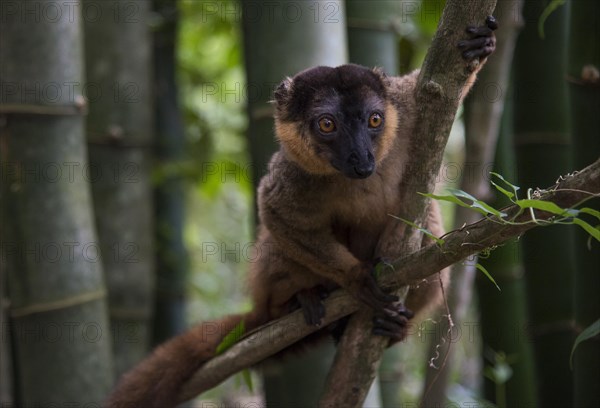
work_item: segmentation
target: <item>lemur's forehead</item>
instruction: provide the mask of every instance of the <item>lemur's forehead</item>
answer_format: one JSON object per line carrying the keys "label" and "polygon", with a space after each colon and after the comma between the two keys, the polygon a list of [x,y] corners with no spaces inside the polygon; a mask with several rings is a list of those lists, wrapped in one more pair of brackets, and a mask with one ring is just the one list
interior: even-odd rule
{"label": "lemur's forehead", "polygon": [[313,110],[334,111],[344,111],[349,110],[360,111],[366,109],[383,109],[385,106],[385,101],[382,95],[377,94],[373,89],[365,85],[360,85],[353,88],[343,88],[327,87],[316,90],[307,107]]}
{"label": "lemur's forehead", "polygon": [[361,84],[356,84],[353,86],[326,86],[319,88],[314,88],[313,99],[314,102],[320,102],[328,100],[333,100],[350,99],[360,97],[372,99],[383,99],[384,95],[379,94],[373,89],[367,85]]}

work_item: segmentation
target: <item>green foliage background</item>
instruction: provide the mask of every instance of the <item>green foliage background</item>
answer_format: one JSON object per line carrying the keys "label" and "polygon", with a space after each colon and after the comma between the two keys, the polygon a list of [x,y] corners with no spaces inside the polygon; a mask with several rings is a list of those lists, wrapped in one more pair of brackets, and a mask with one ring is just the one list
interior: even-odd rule
{"label": "green foliage background", "polygon": [[[244,95],[245,79],[241,43],[240,14],[224,16],[220,13],[212,13],[202,1],[179,1],[181,15],[178,51],[179,81],[188,147],[187,168],[191,185],[188,191],[188,207],[185,237],[191,259],[189,320],[195,322],[238,311],[250,306],[243,295],[246,265],[243,259],[225,255],[226,251],[235,251],[251,242],[251,217],[253,197],[251,182],[251,173],[244,134],[247,124]],[[239,3],[227,0],[219,10],[239,10]]]}

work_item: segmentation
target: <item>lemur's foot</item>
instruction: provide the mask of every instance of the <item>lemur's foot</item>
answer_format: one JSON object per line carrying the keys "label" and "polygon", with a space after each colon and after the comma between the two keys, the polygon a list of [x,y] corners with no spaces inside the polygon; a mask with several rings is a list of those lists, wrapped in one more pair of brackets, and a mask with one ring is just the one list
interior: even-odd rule
{"label": "lemur's foot", "polygon": [[412,311],[406,308],[402,302],[394,302],[387,307],[382,314],[376,314],[373,319],[373,334],[389,337],[391,342],[399,342],[406,338],[408,331],[408,321],[415,315]]}
{"label": "lemur's foot", "polygon": [[471,26],[467,27],[466,31],[470,38],[460,41],[456,46],[462,51],[462,57],[469,62],[477,58],[484,59],[495,51],[496,43],[496,38],[494,32],[498,27],[498,24],[496,20],[493,16],[488,16],[486,19],[485,25],[477,27],[478,26]]}
{"label": "lemur's foot", "polygon": [[307,324],[313,326],[320,326],[323,318],[326,312],[323,300],[330,294],[323,286],[316,286],[316,287],[300,291],[296,294],[296,298],[303,312],[304,317]]}

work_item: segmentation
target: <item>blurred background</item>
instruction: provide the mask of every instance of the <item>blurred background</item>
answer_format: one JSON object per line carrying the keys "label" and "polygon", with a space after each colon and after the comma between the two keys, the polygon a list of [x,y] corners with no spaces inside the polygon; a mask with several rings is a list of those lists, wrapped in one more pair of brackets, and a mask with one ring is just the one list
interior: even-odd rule
{"label": "blurred background", "polygon": [[[444,0],[365,1],[35,0],[0,0],[0,43],[1,321],[0,400],[3,406],[98,406],[116,380],[154,347],[192,324],[252,308],[245,292],[245,277],[252,255],[255,226],[255,187],[276,147],[273,132],[271,93],[281,80],[311,66],[351,63],[381,67],[390,75],[401,75],[420,67],[445,4]],[[435,406],[578,407],[599,406],[600,361],[598,341],[600,251],[597,242],[572,225],[539,229],[454,267],[452,284],[446,291],[453,327],[444,308],[412,330],[409,340],[387,351],[365,407]],[[519,187],[520,198],[526,198],[528,189],[552,185],[557,178],[592,163],[600,154],[599,7],[596,1],[499,0],[496,12],[498,47],[457,116],[440,173],[438,189],[459,188],[499,208],[507,204],[489,184],[492,170]],[[300,407],[315,406],[335,349],[331,342],[307,354],[266,365],[252,374],[251,385],[238,375],[188,405]],[[443,205],[447,230],[478,220],[479,213]],[[589,326],[591,335],[572,352],[577,336]]]}

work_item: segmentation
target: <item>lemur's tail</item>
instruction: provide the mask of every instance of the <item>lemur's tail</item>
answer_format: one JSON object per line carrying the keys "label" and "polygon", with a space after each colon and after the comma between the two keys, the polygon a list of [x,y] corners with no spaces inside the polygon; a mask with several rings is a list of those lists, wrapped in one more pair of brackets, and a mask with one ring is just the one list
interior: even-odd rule
{"label": "lemur's tail", "polygon": [[246,333],[259,326],[263,321],[252,312],[243,315],[230,315],[216,321],[202,323],[177,336],[156,348],[152,354],[123,376],[104,404],[104,408],[168,408],[175,407],[178,403],[178,396],[182,386],[206,361],[214,356],[217,347],[227,334],[231,332],[243,319]]}

